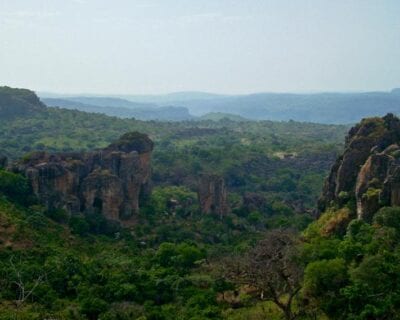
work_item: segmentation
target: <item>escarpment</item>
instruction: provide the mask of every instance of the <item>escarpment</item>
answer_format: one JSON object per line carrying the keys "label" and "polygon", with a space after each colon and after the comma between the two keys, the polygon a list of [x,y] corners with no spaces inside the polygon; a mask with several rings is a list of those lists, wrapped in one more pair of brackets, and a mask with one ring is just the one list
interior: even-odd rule
{"label": "escarpment", "polygon": [[359,219],[370,221],[377,210],[383,206],[400,206],[400,120],[391,113],[382,118],[372,118],[364,119],[350,130],[346,140],[344,153],[336,161],[331,170],[330,174],[325,183],[322,195],[319,201],[319,208],[320,212],[332,205],[342,206],[352,201],[356,203],[356,212]]}
{"label": "escarpment", "polygon": [[149,195],[150,189],[149,185],[151,172],[150,161],[153,143],[147,136],[133,131],[124,135],[118,140],[104,149],[86,153],[63,153],[51,154],[44,152],[38,152],[14,165],[14,170],[23,173],[28,179],[34,192],[39,199],[48,209],[61,208],[72,214],[81,212],[87,214],[103,214],[107,219],[119,221],[123,224],[128,224],[134,221],[135,217],[139,210],[139,200]]}

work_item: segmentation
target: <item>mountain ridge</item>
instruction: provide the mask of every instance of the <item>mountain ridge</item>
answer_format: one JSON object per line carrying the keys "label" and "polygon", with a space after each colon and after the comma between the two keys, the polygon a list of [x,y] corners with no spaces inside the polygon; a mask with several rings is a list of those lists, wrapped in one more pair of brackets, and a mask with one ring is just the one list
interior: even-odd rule
{"label": "mountain ridge", "polygon": [[[115,116],[123,118],[135,118],[141,120],[151,120],[174,121],[188,120],[194,118],[190,114],[187,108],[175,106],[168,106],[160,107],[156,105],[148,104],[137,104],[127,101],[129,104],[124,103],[119,107],[114,105],[120,101],[116,99],[113,102],[114,106],[107,106],[107,100],[104,100],[100,105],[84,103],[80,101],[91,101],[91,99],[70,99],[48,98],[42,98],[43,102],[52,107],[57,107],[88,112],[99,113],[105,114],[111,116]],[[99,100],[94,98],[97,102]]]}
{"label": "mountain ridge", "polygon": [[[331,124],[345,124],[356,123],[361,118],[376,116],[382,116],[388,113],[400,114],[400,99],[399,88],[391,91],[349,92],[326,92],[304,93],[276,93],[264,92],[241,95],[228,95],[198,92],[181,92],[162,95],[112,95],[112,97],[124,99],[119,106],[123,106],[127,101],[131,103],[150,104],[160,107],[171,106],[178,106],[187,108],[189,113],[195,116],[200,117],[208,113],[227,113],[247,118],[252,120],[295,121]],[[69,100],[79,100],[79,97],[67,96]],[[97,99],[108,99],[103,96]]]}

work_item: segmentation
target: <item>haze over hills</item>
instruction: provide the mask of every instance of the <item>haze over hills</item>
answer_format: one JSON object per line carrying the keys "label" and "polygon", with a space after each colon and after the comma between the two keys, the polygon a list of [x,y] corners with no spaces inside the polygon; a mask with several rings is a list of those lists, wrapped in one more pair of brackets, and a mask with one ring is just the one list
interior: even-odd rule
{"label": "haze over hills", "polygon": [[212,93],[207,92],[193,91],[186,91],[182,92],[176,92],[164,94],[146,95],[123,95],[119,97],[132,101],[137,102],[144,102],[162,104],[169,103],[173,103],[197,100],[208,100],[232,96],[232,95]]}
{"label": "haze over hills", "polygon": [[[68,108],[75,107],[79,110],[88,111],[87,104],[91,106],[93,112],[100,112],[112,115],[128,116],[132,113],[123,110],[117,111],[111,108],[128,108],[141,111],[131,115],[139,119],[180,120],[192,119],[192,115],[198,117],[215,112],[232,114],[255,120],[265,120],[286,121],[291,120],[307,122],[334,124],[345,124],[357,122],[360,118],[374,116],[381,116],[389,112],[396,114],[400,114],[400,89],[394,89],[390,92],[365,92],[343,93],[259,93],[244,95],[223,95],[199,92],[183,92],[160,95],[124,95],[107,97],[103,96],[66,96],[61,99],[65,102],[58,101],[59,106]],[[43,100],[50,105],[54,105],[55,101],[49,99],[42,95]],[[155,115],[141,115],[147,113],[155,112]],[[163,116],[157,115],[162,112]],[[166,107],[170,109],[161,109]],[[108,108],[102,109],[98,107]]]}
{"label": "haze over hills", "polygon": [[42,98],[42,100],[47,106],[59,107],[69,109],[73,109],[88,112],[100,113],[112,116],[116,116],[122,118],[134,118],[142,120],[180,121],[194,118],[189,113],[188,109],[183,107],[169,106],[165,106],[159,107],[155,104],[137,103],[118,98],[104,97],[74,97],[65,99],[53,98]]}
{"label": "haze over hills", "polygon": [[364,117],[383,115],[389,112],[395,113],[399,113],[400,109],[400,96],[392,93],[379,92],[373,93],[326,93],[310,94],[262,93],[243,96],[239,96],[202,101],[197,100],[186,102],[185,106],[195,115],[201,114],[205,112],[227,112],[248,117],[249,119],[289,120],[336,124],[343,123],[353,123]]}

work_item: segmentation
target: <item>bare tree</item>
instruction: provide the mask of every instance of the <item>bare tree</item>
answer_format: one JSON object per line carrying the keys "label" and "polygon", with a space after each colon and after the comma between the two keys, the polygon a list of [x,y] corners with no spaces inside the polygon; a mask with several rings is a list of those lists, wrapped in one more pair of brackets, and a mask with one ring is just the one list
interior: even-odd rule
{"label": "bare tree", "polygon": [[257,292],[257,295],[260,300],[272,301],[283,312],[285,319],[290,320],[296,319],[300,314],[293,312],[293,301],[301,289],[301,282],[303,274],[303,269],[297,260],[299,255],[297,250],[298,238],[295,233],[289,230],[276,229],[267,233],[264,239],[260,241],[250,250],[246,254],[228,259],[223,263],[223,276],[237,285],[245,285],[249,286]]}
{"label": "bare tree", "polygon": [[44,281],[46,274],[44,273],[38,276],[33,281],[33,285],[32,283],[28,285],[29,281],[24,281],[21,271],[15,264],[12,256],[10,259],[10,264],[13,275],[14,280],[10,281],[12,285],[16,286],[17,292],[17,298],[15,301],[16,306],[16,310],[15,319],[18,319],[18,314],[20,310],[23,305],[33,293],[40,283]]}

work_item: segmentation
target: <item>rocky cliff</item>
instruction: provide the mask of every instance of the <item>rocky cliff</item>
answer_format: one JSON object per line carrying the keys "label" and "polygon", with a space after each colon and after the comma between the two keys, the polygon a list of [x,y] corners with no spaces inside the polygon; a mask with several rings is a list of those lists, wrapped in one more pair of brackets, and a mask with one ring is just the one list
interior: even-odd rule
{"label": "rocky cliff", "polygon": [[227,202],[227,193],[224,179],[217,175],[202,174],[200,178],[198,188],[198,196],[200,207],[201,212],[205,214],[215,214],[221,217],[229,212],[229,208]]}
{"label": "rocky cliff", "polygon": [[350,201],[355,201],[357,217],[361,219],[370,220],[375,212],[382,206],[393,206],[400,205],[400,120],[391,113],[382,118],[372,118],[364,119],[350,130],[346,140],[344,153],[336,161],[332,168],[329,176],[325,183],[322,195],[319,204],[319,212],[323,211],[331,205],[342,206]]}
{"label": "rocky cliff", "polygon": [[80,212],[87,214],[103,214],[107,219],[119,221],[123,224],[128,224],[134,221],[135,217],[139,210],[139,198],[144,197],[149,194],[150,168],[150,158],[154,143],[145,135],[135,132],[124,134],[118,141],[104,149],[88,153],[67,153],[49,154],[45,152],[34,153],[28,158],[14,165],[14,171],[21,172],[27,176],[34,192],[43,204],[49,209],[62,208],[72,214]]}

